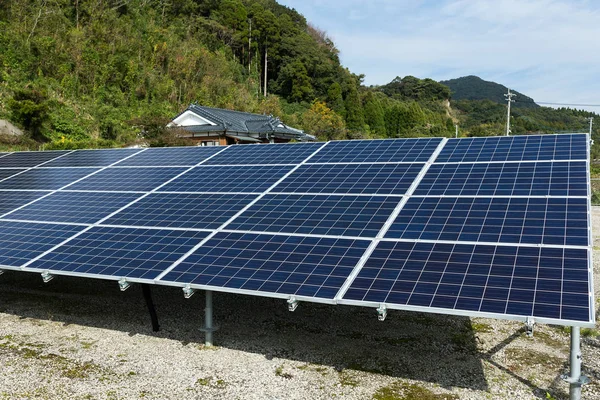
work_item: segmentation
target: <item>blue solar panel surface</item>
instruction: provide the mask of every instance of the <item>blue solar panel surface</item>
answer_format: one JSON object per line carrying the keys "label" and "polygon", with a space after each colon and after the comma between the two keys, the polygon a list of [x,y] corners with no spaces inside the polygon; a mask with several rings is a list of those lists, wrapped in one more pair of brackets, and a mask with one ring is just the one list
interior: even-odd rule
{"label": "blue solar panel surface", "polygon": [[19,267],[75,234],[84,229],[82,226],[16,222],[0,221],[0,266]]}
{"label": "blue solar panel surface", "polygon": [[315,164],[311,165],[304,165],[299,168],[274,188],[273,192],[292,192],[321,194],[325,193],[338,194],[391,194],[400,195],[405,194],[422,168],[424,164]]}
{"label": "blue solar panel surface", "polygon": [[[442,139],[359,140],[309,144],[155,149],[122,150],[0,154],[0,215],[6,214],[0,222],[0,260],[12,268],[19,267],[86,228],[90,229],[28,265],[31,269],[113,279],[147,280],[166,275],[156,282],[184,286],[189,284],[229,291],[278,297],[297,296],[323,301],[372,306],[384,303],[393,308],[514,318],[532,316],[552,322],[590,326],[594,322],[593,295],[591,288],[587,134],[453,139],[441,143]],[[98,226],[91,226],[117,210],[116,214]],[[372,242],[378,234],[385,234],[383,240]]]}
{"label": "blue solar panel surface", "polygon": [[524,243],[558,245],[588,246],[588,219],[587,198],[502,198],[412,197],[404,206],[385,236],[387,238],[484,242]]}
{"label": "blue solar panel surface", "polygon": [[194,166],[212,156],[218,152],[223,151],[225,147],[217,146],[206,146],[202,147],[199,146],[195,147],[158,148],[149,148],[138,154],[120,162],[115,166]]}
{"label": "blue solar panel surface", "polygon": [[35,191],[29,191],[25,192],[21,191],[0,191],[0,215],[2,215],[24,205],[45,195],[51,192]]}
{"label": "blue solar panel surface", "polygon": [[57,192],[51,195],[33,203],[21,209],[4,216],[5,219],[14,219],[35,221],[80,223],[87,224],[93,224],[141,196],[140,194],[124,193],[80,192]]}
{"label": "blue solar panel surface", "polygon": [[185,168],[167,167],[163,168],[153,167],[143,168],[129,167],[127,168],[107,168],[69,187],[69,190],[117,191],[150,191],[173,178],[187,169]]}
{"label": "blue solar panel surface", "polygon": [[62,168],[58,169],[50,168],[45,169],[32,169],[20,174],[0,182],[0,189],[42,190],[57,190],[78,180],[98,170],[97,168]]}
{"label": "blue solar panel surface", "polygon": [[141,151],[141,149],[101,149],[97,150],[77,150],[69,154],[44,164],[44,167],[102,167],[110,165],[129,156]]}
{"label": "blue solar panel surface", "polygon": [[432,138],[430,139],[379,140],[334,141],[329,143],[322,150],[309,160],[309,163],[336,163],[365,162],[369,163],[376,162],[427,162],[437,147],[441,142],[441,138]]}
{"label": "blue solar panel surface", "polygon": [[552,160],[587,160],[587,135],[568,135],[549,135],[471,138],[449,139],[435,162],[479,162],[502,161],[520,161],[531,160],[535,161]]}
{"label": "blue solar panel surface", "polygon": [[370,242],[361,240],[336,239],[292,236],[263,235],[243,233],[218,233],[161,279],[167,282],[174,282],[281,294],[333,299],[350,274]]}
{"label": "blue solar panel surface", "polygon": [[198,229],[216,229],[256,198],[258,195],[236,194],[199,194],[179,193],[175,194],[161,193],[153,193],[118,213],[103,223],[107,225],[117,225],[189,228]]}
{"label": "blue solar panel surface", "polygon": [[208,165],[234,165],[245,164],[249,165],[258,164],[298,164],[307,158],[325,144],[322,143],[303,143],[299,144],[281,144],[259,145],[243,145],[233,146],[229,148],[224,152],[212,158],[204,164]]}
{"label": "blue solar panel surface", "polygon": [[25,169],[0,169],[0,181],[4,180],[12,176],[21,172],[25,171]]}
{"label": "blue solar panel surface", "polygon": [[430,167],[414,193],[416,195],[434,196],[438,195],[493,196],[587,196],[588,183],[587,172],[587,162],[545,162],[529,163],[434,164]]}
{"label": "blue solar panel surface", "polygon": [[268,166],[252,168],[237,166],[200,166],[195,168],[161,188],[159,191],[188,192],[263,192],[275,183],[294,167],[288,166]]}
{"label": "blue solar panel surface", "polygon": [[143,279],[153,279],[207,236],[206,232],[175,230],[118,228],[108,227],[94,227],[85,232],[29,265],[31,269],[37,269],[100,275],[115,277],[127,277]]}
{"label": "blue solar panel surface", "polygon": [[259,200],[227,226],[227,229],[250,231],[298,233],[307,234],[348,236],[375,237],[400,201],[400,197],[372,196],[349,196],[333,195],[329,196],[309,195],[267,195]]}
{"label": "blue solar panel surface", "polygon": [[51,151],[45,152],[18,152],[12,153],[4,157],[0,158],[0,168],[29,168],[34,167],[70,152],[68,151]]}
{"label": "blue solar panel surface", "polygon": [[587,249],[572,249],[527,247],[401,242],[380,242],[345,295],[344,299],[456,310],[562,319],[581,321],[590,321],[590,312]]}

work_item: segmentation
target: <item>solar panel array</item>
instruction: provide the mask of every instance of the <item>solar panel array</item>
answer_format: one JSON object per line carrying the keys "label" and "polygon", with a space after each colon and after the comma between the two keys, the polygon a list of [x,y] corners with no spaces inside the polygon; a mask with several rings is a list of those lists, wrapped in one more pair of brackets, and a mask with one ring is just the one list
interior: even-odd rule
{"label": "solar panel array", "polygon": [[587,326],[594,324],[591,263],[589,176],[589,137],[583,134],[451,139],[436,138],[344,141],[318,143],[215,147],[88,150],[0,154],[0,268],[176,286],[310,301],[524,320],[531,316],[542,322]]}

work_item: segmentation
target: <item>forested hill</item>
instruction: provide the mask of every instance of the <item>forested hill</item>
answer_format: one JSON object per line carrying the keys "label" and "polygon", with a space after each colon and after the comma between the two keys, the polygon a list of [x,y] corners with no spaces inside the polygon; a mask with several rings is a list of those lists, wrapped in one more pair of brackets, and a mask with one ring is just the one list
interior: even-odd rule
{"label": "forested hill", "polygon": [[[0,150],[125,146],[145,141],[153,145],[187,144],[164,130],[166,122],[193,102],[209,106],[278,115],[286,123],[316,135],[319,140],[432,136],[454,136],[456,123],[462,136],[495,135],[504,131],[506,110],[503,101],[504,86],[494,84],[497,100],[459,100],[448,87],[430,79],[410,76],[398,77],[384,85],[367,87],[362,83],[364,76],[350,71],[340,64],[338,49],[325,32],[314,26],[296,11],[269,0],[3,0],[0,9],[0,119],[7,119],[26,131],[24,136],[0,136]],[[596,114],[569,109],[517,108],[513,112],[513,133],[580,131],[587,130],[586,118]],[[483,86],[470,90],[488,93]],[[264,77],[266,59],[266,83]]]}
{"label": "forested hill", "polygon": [[[489,100],[497,103],[506,104],[506,100],[505,95],[508,89],[506,86],[493,82],[484,80],[476,76],[472,75],[440,82],[440,83],[448,87],[454,100]],[[511,91],[517,95],[513,106],[517,108],[534,108],[539,107],[532,98],[513,90]]]}

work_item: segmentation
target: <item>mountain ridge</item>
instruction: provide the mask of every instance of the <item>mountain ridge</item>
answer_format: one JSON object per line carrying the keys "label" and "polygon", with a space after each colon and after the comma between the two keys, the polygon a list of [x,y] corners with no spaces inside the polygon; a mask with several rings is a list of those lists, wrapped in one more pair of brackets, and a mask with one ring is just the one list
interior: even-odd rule
{"label": "mountain ridge", "polygon": [[[443,81],[439,81],[439,83],[446,86],[450,89],[453,100],[489,100],[501,104],[506,104],[506,99],[504,95],[508,92],[508,87],[496,82],[491,81],[487,81],[475,75],[470,75],[462,77]],[[516,108],[536,108],[541,107],[535,103],[534,99],[515,90],[511,90],[516,96],[513,106]]]}

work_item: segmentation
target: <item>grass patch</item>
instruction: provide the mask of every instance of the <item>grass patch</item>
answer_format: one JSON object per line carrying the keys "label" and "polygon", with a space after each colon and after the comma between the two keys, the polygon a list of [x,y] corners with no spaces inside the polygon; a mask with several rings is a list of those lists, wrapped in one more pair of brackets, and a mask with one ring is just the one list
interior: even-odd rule
{"label": "grass patch", "polygon": [[520,348],[510,348],[505,350],[507,358],[511,360],[515,370],[524,370],[533,365],[553,367],[557,365],[561,365],[565,362],[563,359],[546,353],[530,349]]}
{"label": "grass patch", "polygon": [[459,396],[448,394],[437,394],[426,388],[415,384],[403,383],[394,383],[394,384],[380,388],[375,393],[372,398],[374,400],[457,400]]}
{"label": "grass patch", "polygon": [[354,387],[358,386],[359,382],[356,376],[348,371],[346,370],[342,370],[339,374],[339,381],[342,386],[350,387]]}
{"label": "grass patch", "polygon": [[286,379],[290,379],[294,376],[287,372],[284,372],[284,365],[282,364],[275,369],[275,375]]}

